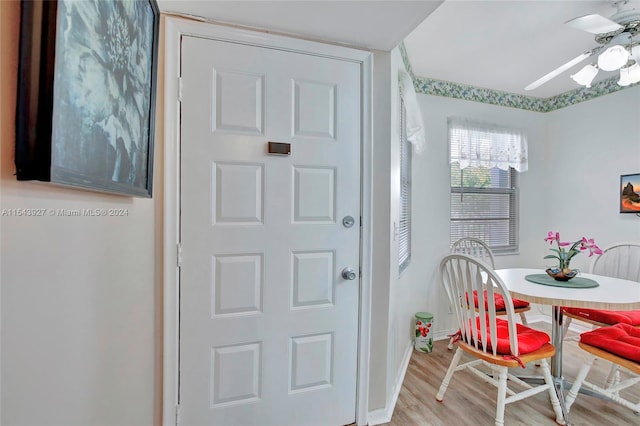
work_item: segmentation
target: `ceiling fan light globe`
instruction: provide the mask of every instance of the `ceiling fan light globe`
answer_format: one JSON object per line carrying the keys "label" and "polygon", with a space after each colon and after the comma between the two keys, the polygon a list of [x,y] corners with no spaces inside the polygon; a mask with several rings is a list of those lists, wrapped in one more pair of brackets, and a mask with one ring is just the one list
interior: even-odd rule
{"label": "ceiling fan light globe", "polygon": [[620,69],[620,78],[617,84],[624,87],[640,82],[640,65],[634,60],[630,60],[629,65]]}
{"label": "ceiling fan light globe", "polygon": [[628,68],[628,71],[630,84],[634,84],[640,82],[640,66],[637,62]]}
{"label": "ceiling fan light globe", "polygon": [[591,83],[597,74],[598,72],[598,68],[591,64],[586,66],[576,73],[570,76],[575,82],[588,88],[591,88]]}
{"label": "ceiling fan light globe", "polygon": [[629,69],[627,68],[624,68],[620,69],[620,77],[617,83],[620,86],[624,87],[628,86],[632,83],[631,82],[629,74]]}
{"label": "ceiling fan light globe", "polygon": [[614,45],[605,50],[598,58],[598,67],[606,71],[613,71],[619,69],[624,66],[627,62],[629,58],[629,53],[623,46],[619,45]]}

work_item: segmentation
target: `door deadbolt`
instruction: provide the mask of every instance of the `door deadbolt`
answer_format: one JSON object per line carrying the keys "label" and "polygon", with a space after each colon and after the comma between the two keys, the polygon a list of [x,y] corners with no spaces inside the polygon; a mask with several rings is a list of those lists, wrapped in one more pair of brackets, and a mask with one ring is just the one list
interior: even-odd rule
{"label": "door deadbolt", "polygon": [[345,216],[342,221],[343,225],[347,228],[351,228],[355,223],[355,219],[351,216]]}
{"label": "door deadbolt", "polygon": [[357,276],[355,271],[351,268],[348,267],[343,269],[341,274],[344,279],[347,280],[355,280],[356,276]]}

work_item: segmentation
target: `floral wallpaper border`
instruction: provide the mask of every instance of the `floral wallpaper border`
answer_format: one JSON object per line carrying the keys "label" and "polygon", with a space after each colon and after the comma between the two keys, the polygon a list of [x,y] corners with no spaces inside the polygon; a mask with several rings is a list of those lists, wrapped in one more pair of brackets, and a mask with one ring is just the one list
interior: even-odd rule
{"label": "floral wallpaper border", "polygon": [[548,112],[548,104],[546,99],[526,96],[456,83],[447,81],[417,77],[414,81],[415,89],[417,93],[447,97],[484,103],[500,106],[524,109],[537,112]]}
{"label": "floral wallpaper border", "polygon": [[399,50],[408,73],[412,76],[416,92],[423,94],[447,97],[527,110],[544,113],[553,111],[582,102],[622,90],[626,88],[638,86],[640,83],[625,87],[618,86],[616,77],[597,82],[590,88],[580,88],[548,98],[539,98],[467,85],[446,81],[415,76],[403,42],[399,46]]}
{"label": "floral wallpaper border", "polygon": [[406,71],[407,71],[414,81],[415,83],[416,78],[413,72],[409,58],[405,47],[404,42],[401,42],[398,47],[403,61],[405,66]]}
{"label": "floral wallpaper border", "polygon": [[592,99],[629,88],[638,86],[638,83],[624,87],[617,84],[618,78],[614,77],[596,83],[590,88],[581,88],[560,94],[547,99],[546,98],[548,111],[552,111]]}

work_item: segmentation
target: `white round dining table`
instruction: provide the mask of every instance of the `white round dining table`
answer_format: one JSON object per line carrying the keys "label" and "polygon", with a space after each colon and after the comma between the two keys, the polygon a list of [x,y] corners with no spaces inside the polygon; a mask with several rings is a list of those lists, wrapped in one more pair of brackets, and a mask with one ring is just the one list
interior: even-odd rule
{"label": "white round dining table", "polygon": [[614,310],[625,310],[640,309],[640,283],[633,281],[584,273],[580,273],[578,276],[596,281],[599,286],[588,288],[579,288],[571,287],[571,281],[567,281],[567,287],[562,287],[539,284],[526,279],[527,275],[544,274],[544,270],[523,268],[510,268],[496,270],[497,275],[501,278],[513,297],[533,303],[553,306],[552,317],[552,342],[556,348],[556,354],[553,358],[551,364],[552,375],[556,378],[562,378],[563,307],[577,307]]}
{"label": "white round dining table", "polygon": [[565,287],[535,283],[526,279],[527,275],[545,274],[544,270],[523,268],[508,268],[495,271],[507,287],[512,297],[524,300],[532,303],[552,306],[552,333],[551,340],[556,349],[555,355],[551,358],[551,369],[564,416],[568,423],[568,414],[565,407],[563,394],[564,382],[562,375],[563,318],[563,307],[579,307],[596,309],[619,310],[627,310],[640,309],[640,283],[633,281],[585,273],[581,273],[577,276],[596,281],[599,286],[588,288],[573,287],[570,280]]}
{"label": "white round dining table", "polygon": [[577,288],[571,287],[571,281],[567,282],[568,287],[560,287],[538,284],[525,279],[526,275],[539,274],[545,274],[544,270],[538,269],[513,268],[495,270],[504,282],[512,295],[514,297],[538,304],[614,310],[625,310],[640,309],[640,283],[633,281],[585,273],[581,273],[577,276],[596,281],[600,285],[592,288]]}

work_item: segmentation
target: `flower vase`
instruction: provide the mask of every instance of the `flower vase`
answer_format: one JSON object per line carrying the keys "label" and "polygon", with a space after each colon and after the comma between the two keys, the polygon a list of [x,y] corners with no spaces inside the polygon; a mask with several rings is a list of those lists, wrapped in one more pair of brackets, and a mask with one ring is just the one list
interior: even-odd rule
{"label": "flower vase", "polygon": [[578,273],[577,269],[563,268],[564,269],[558,268],[548,268],[544,271],[551,277],[558,281],[567,281],[575,277]]}

